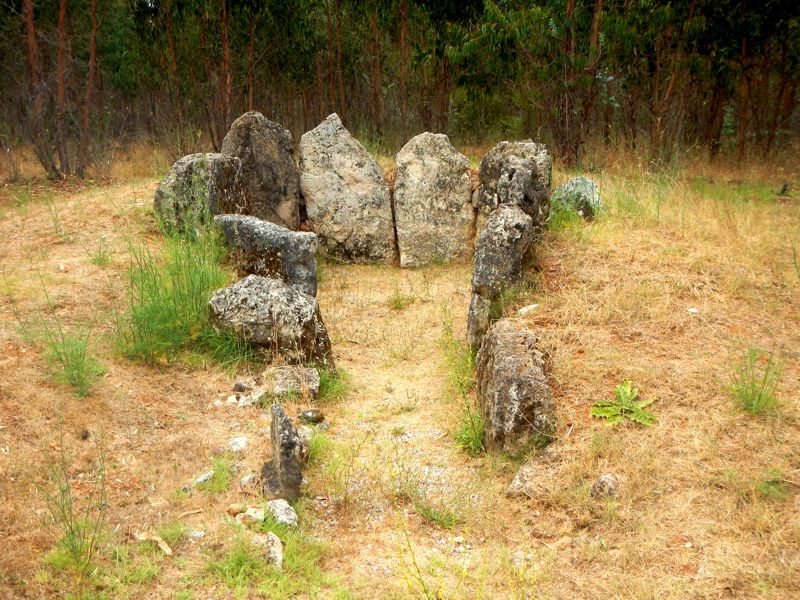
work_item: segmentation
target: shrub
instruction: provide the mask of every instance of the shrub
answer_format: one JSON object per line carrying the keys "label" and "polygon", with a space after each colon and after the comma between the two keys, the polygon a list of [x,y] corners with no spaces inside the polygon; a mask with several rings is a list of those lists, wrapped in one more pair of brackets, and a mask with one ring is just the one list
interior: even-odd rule
{"label": "shrub", "polygon": [[782,369],[781,363],[773,354],[754,347],[749,347],[744,357],[733,370],[729,390],[741,409],[753,415],[774,411],[777,407],[778,403],[776,392]]}

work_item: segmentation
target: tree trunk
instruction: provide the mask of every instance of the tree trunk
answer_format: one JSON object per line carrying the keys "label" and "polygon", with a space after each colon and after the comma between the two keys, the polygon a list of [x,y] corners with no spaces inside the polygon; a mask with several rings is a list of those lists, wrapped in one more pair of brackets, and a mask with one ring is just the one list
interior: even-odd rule
{"label": "tree trunk", "polygon": [[251,15],[251,19],[249,28],[248,49],[248,67],[247,71],[248,85],[247,110],[248,112],[253,110],[254,103],[253,99],[254,93],[254,58],[255,38],[254,34],[255,30],[255,15]]}
{"label": "tree trunk", "polygon": [[370,106],[372,125],[373,128],[380,133],[383,129],[382,124],[382,90],[381,69],[380,46],[380,35],[378,19],[377,2],[373,0],[373,9],[370,16],[371,41],[370,46],[371,62],[371,83]]}
{"label": "tree trunk", "polygon": [[401,120],[401,127],[407,127],[407,114],[408,106],[407,101],[408,57],[409,53],[408,34],[408,0],[400,0],[399,11],[400,32],[399,35],[399,80],[398,84],[399,104]]}
{"label": "tree trunk", "polygon": [[230,49],[228,37],[228,23],[227,0],[220,0],[220,15],[221,39],[223,52],[220,95],[221,103],[221,117],[220,138],[230,125],[231,100],[232,92],[231,60]]}
{"label": "tree trunk", "polygon": [[336,38],[336,72],[338,83],[340,110],[340,118],[344,123],[346,119],[345,100],[345,95],[342,66],[341,23],[341,4],[340,0],[335,0],[335,16]]}
{"label": "tree trunk", "polygon": [[315,55],[316,77],[316,83],[318,107],[318,112],[319,120],[321,121],[326,117],[325,108],[325,98],[323,94],[322,60],[319,51]]}
{"label": "tree trunk", "polygon": [[23,16],[25,20],[27,48],[31,79],[31,92],[33,96],[32,111],[33,110],[31,127],[35,154],[47,173],[49,179],[60,179],[61,175],[50,150],[45,142],[43,108],[43,84],[41,76],[34,18],[33,0],[23,0]]}
{"label": "tree trunk", "polygon": [[89,55],[89,62],[86,87],[84,100],[82,120],[82,127],[76,172],[78,176],[84,177],[88,161],[88,152],[90,132],[90,122],[94,80],[94,75],[96,64],[96,42],[98,25],[96,16],[97,8],[97,0],[90,0],[90,4],[89,13],[91,25]]}
{"label": "tree trunk", "polygon": [[329,111],[336,112],[336,102],[335,79],[334,58],[335,54],[334,49],[335,44],[334,35],[334,29],[331,12],[330,0],[324,0],[325,13],[326,19],[326,28],[328,52],[328,101]]}
{"label": "tree trunk", "polygon": [[165,25],[170,63],[170,68],[172,83],[172,88],[173,102],[178,123],[178,153],[182,154],[184,149],[183,144],[184,136],[186,131],[185,127],[181,96],[180,83],[174,40],[171,24],[171,0],[165,0],[164,4],[165,16]]}
{"label": "tree trunk", "polygon": [[57,148],[59,157],[60,169],[62,177],[71,173],[66,142],[65,103],[65,58],[67,41],[66,32],[66,18],[67,0],[60,0],[59,4],[58,25],[57,74],[56,114],[57,142]]}
{"label": "tree trunk", "polygon": [[209,85],[210,98],[208,103],[204,103],[204,113],[206,117],[207,128],[210,136],[213,149],[217,152],[221,145],[221,138],[218,134],[218,112],[217,108],[220,104],[219,99],[219,89],[217,85],[217,79],[212,68],[207,46],[207,38],[206,34],[207,26],[207,18],[205,12],[201,11],[199,23],[199,36],[202,60],[204,72]]}

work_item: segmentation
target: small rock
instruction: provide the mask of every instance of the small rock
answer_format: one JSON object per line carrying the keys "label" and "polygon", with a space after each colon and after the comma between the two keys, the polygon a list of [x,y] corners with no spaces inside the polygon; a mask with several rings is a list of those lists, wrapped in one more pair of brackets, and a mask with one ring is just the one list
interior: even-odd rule
{"label": "small rock", "polygon": [[244,490],[255,487],[258,482],[258,476],[255,474],[248,474],[241,478],[239,484],[241,489]]}
{"label": "small rock", "polygon": [[242,452],[247,449],[248,445],[248,440],[245,436],[242,436],[231,439],[228,443],[228,446],[231,451],[235,453]]}
{"label": "small rock", "polygon": [[251,541],[254,545],[265,548],[265,557],[268,563],[274,565],[279,571],[282,567],[283,557],[283,547],[281,542],[277,535],[271,532],[264,534],[253,534]]}
{"label": "small rock", "polygon": [[230,395],[226,400],[227,405],[228,404],[238,404],[239,400],[236,395]]}
{"label": "small rock", "polygon": [[591,496],[595,498],[605,498],[620,499],[621,495],[619,488],[620,482],[618,477],[613,474],[603,474],[595,481],[590,490]]}
{"label": "small rock", "polygon": [[691,307],[686,310],[691,314],[695,314],[693,315],[699,314],[700,310],[694,307]]}
{"label": "small rock", "polygon": [[191,540],[198,540],[203,538],[206,534],[206,532],[202,530],[190,530],[188,534],[188,538]]}
{"label": "small rock", "polygon": [[306,423],[313,424],[318,424],[322,422],[325,418],[324,414],[321,410],[317,409],[309,409],[299,413],[298,418],[302,421]]}
{"label": "small rock", "polygon": [[232,503],[227,507],[226,511],[229,515],[234,517],[241,513],[245,512],[246,508],[243,504],[239,503]]}
{"label": "small rock", "polygon": [[213,404],[214,407],[216,408],[220,408],[224,406],[224,404],[221,400],[217,399]]}
{"label": "small rock", "polygon": [[239,398],[238,405],[241,407],[246,407],[256,405],[261,405],[269,395],[267,391],[261,388],[260,388],[249,394],[243,395]]}
{"label": "small rock", "polygon": [[252,389],[246,382],[239,380],[234,383],[233,391],[241,393],[249,391]]}
{"label": "small rock", "polygon": [[521,308],[517,311],[517,315],[521,317],[526,316],[531,313],[538,309],[539,304],[532,304]]}
{"label": "small rock", "polygon": [[295,527],[297,524],[297,514],[293,507],[284,499],[275,499],[267,502],[267,508],[274,518],[277,523],[290,527]]}
{"label": "small rock", "polygon": [[249,507],[247,510],[236,515],[235,519],[238,524],[245,525],[255,523],[259,523],[263,521],[265,516],[265,512],[263,508],[259,507]]}
{"label": "small rock", "polygon": [[313,401],[317,399],[320,386],[320,376],[318,370],[310,367],[288,366],[273,367],[265,375],[273,379],[273,393],[276,399],[284,399],[288,400],[292,397],[297,397]]}
{"label": "small rock", "polygon": [[214,471],[209,471],[204,473],[195,479],[193,483],[195,485],[200,485],[206,483],[212,479],[214,475]]}

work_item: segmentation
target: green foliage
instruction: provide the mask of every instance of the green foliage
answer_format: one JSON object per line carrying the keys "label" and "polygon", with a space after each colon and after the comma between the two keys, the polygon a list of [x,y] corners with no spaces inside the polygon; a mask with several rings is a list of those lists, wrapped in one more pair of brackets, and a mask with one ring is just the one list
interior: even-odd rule
{"label": "green foliage", "polygon": [[208,562],[208,570],[218,579],[230,588],[237,590],[243,590],[248,588],[252,581],[260,581],[275,574],[275,568],[267,564],[262,557],[263,550],[261,550],[240,537],[235,542],[233,546],[226,555],[216,560]]}
{"label": "green foliage", "polygon": [[332,443],[329,436],[317,428],[314,428],[313,434],[309,442],[307,462],[311,465],[318,463],[332,448]]}
{"label": "green foliage", "polygon": [[95,265],[102,268],[107,267],[111,261],[111,257],[105,237],[101,237],[98,243],[96,251],[90,257],[90,262]]}
{"label": "green foliage", "polygon": [[230,484],[231,474],[230,470],[231,462],[227,456],[215,457],[212,462],[212,468],[213,474],[210,480],[197,485],[198,489],[214,494],[218,494],[227,490]]}
{"label": "green foliage", "polygon": [[323,368],[319,370],[320,380],[320,387],[318,397],[318,402],[332,402],[344,400],[350,391],[350,377],[348,373],[342,369],[333,369]]}
{"label": "green foliage", "polygon": [[187,539],[189,531],[189,528],[183,523],[177,521],[162,527],[157,530],[157,534],[173,549]]}
{"label": "green foliage", "polygon": [[784,501],[788,496],[787,483],[780,471],[776,469],[769,469],[763,473],[761,477],[755,482],[754,490],[757,495],[768,500]]}
{"label": "green foliage", "polygon": [[776,390],[782,371],[782,365],[779,359],[772,354],[755,347],[749,347],[740,363],[734,367],[730,379],[729,391],[741,409],[753,415],[774,412],[778,405]]}
{"label": "green foliage", "polygon": [[82,501],[82,505],[78,505],[71,483],[68,461],[65,448],[62,423],[60,431],[60,453],[58,458],[50,461],[48,487],[43,490],[49,522],[60,535],[56,547],[46,558],[46,562],[56,569],[74,569],[84,575],[91,570],[91,564],[97,550],[107,511],[105,455],[103,448],[98,444],[97,449],[98,455],[94,481],[88,497]]}
{"label": "green foliage", "polygon": [[430,504],[422,502],[415,502],[414,507],[415,511],[423,518],[440,528],[448,531],[454,529],[455,526],[463,523],[463,518],[459,515],[445,507],[441,506],[434,506]]}
{"label": "green foliage", "polygon": [[223,250],[217,233],[213,229],[200,230],[193,235],[181,236],[174,233],[167,235],[162,251],[154,255],[145,244],[131,250],[132,263],[127,282],[127,312],[116,319],[116,334],[118,345],[125,356],[143,360],[149,364],[174,359],[179,351],[188,348],[204,351],[222,363],[234,363],[252,358],[254,354],[251,348],[237,341],[233,334],[216,331],[210,322],[207,303],[212,292],[229,284],[231,275],[222,267]]}
{"label": "green foliage", "polygon": [[639,391],[630,380],[626,380],[621,384],[615,387],[615,399],[611,401],[596,401],[591,410],[591,416],[606,420],[607,425],[616,425],[627,420],[645,426],[652,426],[656,420],[655,415],[643,409],[654,403],[655,399],[649,399],[637,400]]}
{"label": "green foliage", "polygon": [[386,302],[390,309],[397,311],[403,310],[415,302],[416,298],[415,296],[402,294],[399,290],[396,289]]}

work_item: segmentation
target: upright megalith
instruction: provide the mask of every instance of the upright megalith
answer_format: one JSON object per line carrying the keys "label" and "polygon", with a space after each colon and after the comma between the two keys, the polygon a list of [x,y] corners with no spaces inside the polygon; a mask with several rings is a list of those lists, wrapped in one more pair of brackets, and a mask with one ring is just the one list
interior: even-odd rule
{"label": "upright megalith", "polygon": [[300,186],[305,202],[310,226],[320,237],[320,242],[329,254],[341,260],[356,262],[381,262],[392,258],[395,254],[393,217],[388,185],[379,165],[343,125],[339,117],[334,112],[315,128],[302,136],[299,148],[300,166]]}
{"label": "upright megalith", "polygon": [[243,341],[262,347],[274,355],[278,355],[288,364],[317,364],[333,367],[330,339],[320,313],[319,304],[315,298],[280,280],[253,275],[249,275],[232,286],[215,291],[209,301],[211,316],[216,325],[232,332]]}
{"label": "upright megalith", "polygon": [[231,255],[240,272],[268,277],[278,278],[296,287],[308,295],[316,296],[317,288],[316,265],[317,237],[314,233],[292,231],[278,225],[251,216],[228,214],[215,216],[214,222],[220,231]]}
{"label": "upright megalith", "polygon": [[241,210],[229,211],[252,215],[290,229],[298,229],[300,222],[300,200],[298,172],[294,160],[294,144],[292,134],[279,124],[267,119],[260,112],[252,111],[244,114],[234,121],[221,146],[221,153],[239,157],[242,163],[242,179],[244,203]]}
{"label": "upright megalith", "polygon": [[274,403],[271,408],[272,423],[270,429],[271,436],[272,456],[270,460],[263,465],[261,473],[262,491],[267,498],[274,499],[281,499],[291,502],[297,499],[300,495],[300,489],[302,482],[302,444],[295,426],[286,414],[282,404]]}
{"label": "upright megalith", "polygon": [[521,280],[524,269],[524,261],[535,238],[535,231],[532,218],[518,206],[513,204],[505,204],[492,212],[485,226],[479,235],[473,262],[472,295],[467,324],[467,337],[470,347],[477,350],[488,327],[493,309],[504,291]]}
{"label": "upright megalith", "polygon": [[518,204],[533,220],[534,226],[541,227],[545,225],[549,214],[549,195],[551,182],[552,158],[546,145],[528,140],[510,142],[505,140],[492,148],[481,161],[479,169],[480,192],[477,196],[477,207],[481,220],[485,220],[492,211],[502,204]]}
{"label": "upright megalith", "polygon": [[491,326],[484,338],[476,359],[476,382],[477,396],[484,418],[484,443],[487,448],[501,450],[511,454],[519,454],[531,445],[547,442],[555,427],[554,407],[551,390],[544,372],[544,356],[540,349],[538,337],[518,321],[502,318]]}
{"label": "upright megalith", "polygon": [[199,153],[185,156],[176,161],[165,178],[160,182],[155,194],[154,203],[154,210],[159,221],[167,228],[180,230],[197,225],[208,217],[224,212],[236,212],[242,204],[241,171],[241,163],[238,158],[214,153]]}
{"label": "upright megalith", "polygon": [[401,267],[415,267],[437,262],[448,261],[465,252],[469,248],[474,231],[475,214],[471,202],[471,186],[468,159],[455,149],[446,135],[426,132],[413,138],[401,149],[396,158],[397,172],[394,193],[394,205],[395,223]]}

